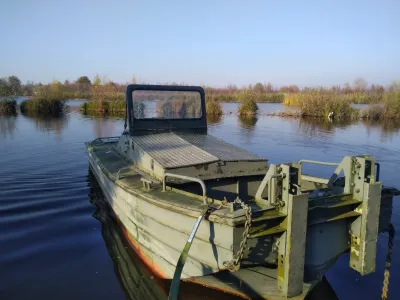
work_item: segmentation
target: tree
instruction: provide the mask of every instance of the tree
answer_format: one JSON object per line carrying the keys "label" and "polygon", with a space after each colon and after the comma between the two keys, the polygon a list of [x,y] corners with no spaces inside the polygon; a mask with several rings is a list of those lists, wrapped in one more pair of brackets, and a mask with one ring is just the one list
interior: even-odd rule
{"label": "tree", "polygon": [[280,88],[280,92],[285,93],[296,93],[300,91],[300,89],[295,85],[291,85],[289,86],[283,86]]}
{"label": "tree", "polygon": [[17,76],[13,75],[8,77],[8,83],[9,85],[13,96],[16,96],[21,95],[21,82],[19,78]]}
{"label": "tree", "polygon": [[33,90],[35,86],[34,82],[32,81],[27,81],[26,84],[22,85],[21,90],[22,88],[22,95],[25,96],[32,96],[33,94]]}
{"label": "tree", "polygon": [[93,80],[93,85],[101,85],[101,83],[102,83],[99,75],[97,74],[96,74]]}
{"label": "tree", "polygon": [[266,83],[268,84],[264,84],[264,89],[266,93],[272,93],[273,91],[273,87],[271,83]]}
{"label": "tree", "polygon": [[383,94],[385,89],[384,88],[383,86],[378,84],[376,85],[372,84],[370,88],[370,92],[373,93],[379,94]]}
{"label": "tree", "polygon": [[394,92],[400,91],[400,81],[394,81],[389,85],[388,89],[389,91]]}
{"label": "tree", "polygon": [[262,83],[259,82],[255,84],[253,88],[254,92],[259,93],[260,93],[260,94],[265,92],[264,87]]}
{"label": "tree", "polygon": [[367,89],[367,85],[368,85],[366,80],[360,77],[354,80],[354,90],[357,92],[365,92]]}
{"label": "tree", "polygon": [[0,97],[7,97],[11,96],[12,92],[11,93],[11,88],[7,79],[3,78],[0,78]]}
{"label": "tree", "polygon": [[62,84],[61,82],[57,80],[52,80],[54,81],[50,84],[50,88],[51,92],[56,93],[60,93],[62,88]]}
{"label": "tree", "polygon": [[86,76],[82,76],[78,78],[75,83],[85,85],[91,85],[91,83],[90,79]]}

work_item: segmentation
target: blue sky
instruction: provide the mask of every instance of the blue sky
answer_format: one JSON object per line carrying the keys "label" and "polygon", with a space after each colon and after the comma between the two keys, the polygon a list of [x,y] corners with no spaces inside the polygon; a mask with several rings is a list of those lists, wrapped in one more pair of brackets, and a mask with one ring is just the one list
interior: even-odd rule
{"label": "blue sky", "polygon": [[394,80],[400,80],[400,1],[366,1],[350,0],[344,1],[233,1],[165,1],[40,0],[0,0],[0,77],[15,74],[23,81],[30,80],[48,82],[54,80],[74,80],[82,74],[92,78],[97,73],[118,82],[130,81],[134,74],[142,82],[180,82],[221,86],[233,83],[239,86],[257,82],[270,82],[276,85],[296,84],[300,86],[344,84],[362,76],[370,83],[388,84]]}

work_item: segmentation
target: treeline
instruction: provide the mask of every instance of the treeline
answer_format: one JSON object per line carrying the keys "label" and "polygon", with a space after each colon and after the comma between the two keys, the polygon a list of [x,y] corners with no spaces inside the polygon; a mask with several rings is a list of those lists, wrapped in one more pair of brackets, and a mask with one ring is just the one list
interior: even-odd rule
{"label": "treeline", "polygon": [[[296,85],[279,86],[274,86],[270,83],[257,83],[242,87],[233,84],[225,87],[216,87],[204,86],[208,99],[221,102],[240,102],[244,95],[250,92],[256,95],[256,102],[283,102],[287,94],[299,93],[322,92],[352,95],[354,103],[365,103],[376,102],[378,97],[385,92],[389,92],[396,89],[400,86],[400,82],[394,83],[385,87],[378,84],[373,84],[369,85],[366,80],[358,77],[352,84],[347,83],[342,86],[320,87],[306,87],[300,88]],[[0,79],[0,98],[6,95],[21,96],[44,96],[55,95],[64,99],[73,99],[112,98],[106,100],[122,99],[125,92],[126,86],[130,83],[136,83],[136,77],[132,78],[131,82],[120,84],[112,81],[106,77],[101,78],[98,74],[92,80],[87,76],[81,76],[74,81],[65,80],[63,83],[57,80],[48,84],[36,83],[29,81],[23,85],[17,76],[12,76]],[[177,83],[173,82],[169,85],[186,85],[183,83]]]}
{"label": "treeline", "polygon": [[290,85],[278,87],[273,86],[271,83],[258,83],[244,87],[239,87],[235,85],[229,85],[223,88],[205,87],[206,93],[210,99],[222,102],[243,102],[243,95],[255,94],[256,102],[283,102],[289,97],[287,95],[303,93],[319,93],[347,95],[346,98],[352,103],[362,103],[366,104],[373,103],[380,103],[382,96],[385,92],[392,92],[399,89],[400,85],[400,82],[395,82],[385,87],[383,85],[375,84],[369,85],[366,80],[359,78],[352,83],[354,84],[347,83],[342,86],[338,85],[329,87],[307,87],[300,88],[295,85]]}
{"label": "treeline", "polygon": [[32,81],[28,81],[26,84],[22,84],[20,79],[14,75],[0,79],[0,97],[11,96],[30,96],[47,95],[51,93],[67,95],[71,97],[78,96],[84,99],[91,98],[96,91],[96,87],[102,86],[102,91],[110,93],[110,92],[117,93],[124,93],[128,83],[120,84],[114,82],[105,77],[102,79],[97,74],[92,81],[88,76],[82,76],[73,81],[65,80],[63,83],[57,80],[55,80],[48,84],[36,83]]}

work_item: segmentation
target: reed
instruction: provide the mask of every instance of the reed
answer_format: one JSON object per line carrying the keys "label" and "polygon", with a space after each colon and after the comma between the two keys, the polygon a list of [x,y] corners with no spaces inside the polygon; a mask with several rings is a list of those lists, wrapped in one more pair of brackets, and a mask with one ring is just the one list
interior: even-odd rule
{"label": "reed", "polygon": [[238,110],[238,114],[241,115],[248,115],[248,116],[257,114],[258,108],[258,107],[256,103],[257,95],[258,94],[251,89],[249,88],[243,90],[238,93],[238,99],[240,103]]}
{"label": "reed", "polygon": [[[254,92],[255,96],[254,101],[258,103],[282,103],[284,100],[284,94],[280,93],[262,93]],[[240,102],[242,98],[247,96],[243,95],[242,91],[238,92],[232,93],[228,93],[212,94],[209,96],[213,99],[218,102]]]}
{"label": "reed", "polygon": [[380,104],[375,104],[369,105],[369,107],[363,110],[360,115],[361,119],[373,120],[373,121],[389,119],[396,119],[400,118],[400,91],[394,91],[388,92],[383,94],[381,99]]}
{"label": "reed", "polygon": [[335,118],[348,118],[352,117],[353,109],[350,102],[342,95],[334,93],[303,93],[298,95],[299,97],[299,106],[302,116],[327,117],[331,113],[333,113]]}
{"label": "reed", "polygon": [[125,113],[125,105],[126,105],[124,100],[116,100],[112,101],[100,100],[95,100],[91,101],[88,101],[81,104],[80,109],[82,112],[86,114],[91,113],[109,113],[114,114]]}
{"label": "reed", "polygon": [[222,115],[223,113],[222,108],[220,103],[214,100],[208,100],[206,103],[206,109],[207,115]]}
{"label": "reed", "polygon": [[400,118],[400,90],[399,90],[391,92],[385,93],[382,101],[383,105],[383,117],[386,118],[391,119]]}
{"label": "reed", "polygon": [[281,103],[284,101],[285,95],[281,93],[269,93],[265,94],[260,94],[260,96],[258,98],[257,102],[275,103]]}
{"label": "reed", "polygon": [[382,119],[383,117],[384,108],[383,105],[375,104],[377,105],[369,105],[368,108],[365,109],[361,111],[361,116],[359,116],[363,119],[373,120],[374,121]]}
{"label": "reed", "polygon": [[348,118],[353,116],[356,111],[351,105],[352,103],[347,95],[330,92],[310,91],[312,92],[307,92],[288,94],[285,95],[284,105],[291,106],[299,106],[300,114],[303,116],[320,117],[327,116],[331,113],[333,113],[335,117],[342,118]]}
{"label": "reed", "polygon": [[50,97],[48,98],[34,98],[29,100],[25,100],[21,102],[20,107],[20,109],[22,113],[31,112],[37,112],[45,114],[52,113],[59,113],[64,111],[66,106],[64,100],[62,100],[54,99]]}
{"label": "reed", "polygon": [[3,99],[4,100],[0,100],[0,113],[15,113],[17,105],[15,100]]}
{"label": "reed", "polygon": [[285,94],[284,97],[283,104],[287,106],[299,106],[300,104],[300,100],[299,93],[292,93],[290,94]]}

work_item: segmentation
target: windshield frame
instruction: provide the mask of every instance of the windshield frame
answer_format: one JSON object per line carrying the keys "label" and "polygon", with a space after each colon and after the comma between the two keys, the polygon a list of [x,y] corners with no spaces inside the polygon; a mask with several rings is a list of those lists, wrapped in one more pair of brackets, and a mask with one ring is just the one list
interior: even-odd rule
{"label": "windshield frame", "polygon": [[[204,88],[198,86],[187,86],[153,85],[147,85],[133,84],[127,86],[126,93],[127,118],[129,122],[129,131],[130,135],[142,134],[146,132],[165,131],[201,131],[207,131],[206,109]],[[163,91],[176,91],[197,92],[200,94],[201,106],[201,117],[197,118],[171,119],[154,118],[138,119],[134,117],[133,106],[133,92],[136,90]]]}

